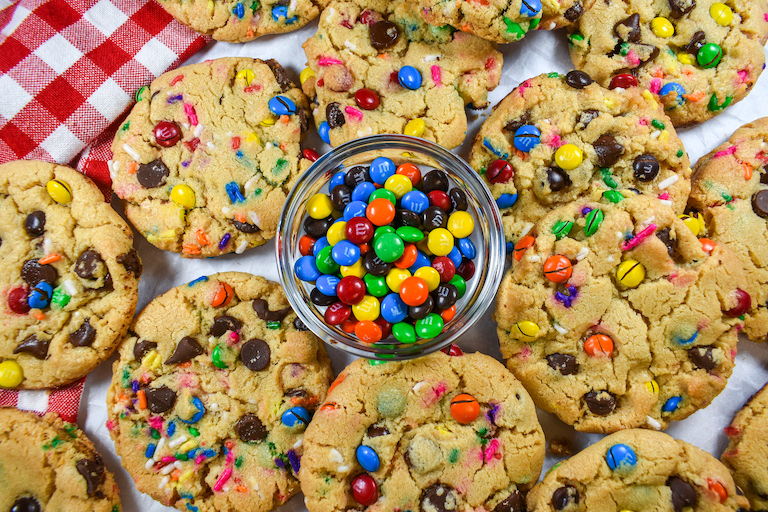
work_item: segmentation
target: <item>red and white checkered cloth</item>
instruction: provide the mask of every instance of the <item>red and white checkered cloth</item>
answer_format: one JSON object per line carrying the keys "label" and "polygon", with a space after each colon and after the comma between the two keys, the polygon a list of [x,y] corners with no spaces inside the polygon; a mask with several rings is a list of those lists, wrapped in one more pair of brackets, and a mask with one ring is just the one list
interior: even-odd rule
{"label": "red and white checkered cloth", "polygon": [[85,377],[71,385],[51,390],[27,390],[19,391],[0,389],[0,407],[15,407],[22,410],[31,411],[41,415],[51,412],[58,413],[66,421],[76,423]]}
{"label": "red and white checkered cloth", "polygon": [[136,0],[0,0],[0,163],[23,158],[44,160],[75,166],[94,180],[109,195],[110,178],[106,163],[111,157],[110,145],[120,117],[131,104],[136,91],[167,70],[177,66],[205,45],[209,39],[192,31],[175,20],[155,2]]}

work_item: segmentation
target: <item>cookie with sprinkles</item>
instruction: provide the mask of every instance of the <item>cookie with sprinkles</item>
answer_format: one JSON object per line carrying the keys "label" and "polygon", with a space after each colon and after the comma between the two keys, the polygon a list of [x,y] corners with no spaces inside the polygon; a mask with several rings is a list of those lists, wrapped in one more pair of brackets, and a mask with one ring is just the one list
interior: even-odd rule
{"label": "cookie with sprinkles", "polygon": [[96,452],[93,444],[76,425],[62,420],[52,413],[39,417],[32,413],[20,411],[14,408],[0,408],[0,510],[15,512],[34,512],[60,510],[75,512],[119,512],[121,508],[118,487],[111,472],[106,469],[100,455]]}
{"label": "cookie with sprinkles", "polygon": [[351,510],[385,511],[466,512],[482,510],[502,512],[524,511],[524,494],[538,479],[545,453],[544,437],[531,399],[520,383],[496,360],[480,353],[462,355],[461,351],[452,349],[453,357],[440,352],[409,361],[383,363],[359,359],[344,369],[331,387],[331,391],[307,430],[304,440],[304,454],[299,475],[307,509],[311,512],[339,512]]}
{"label": "cookie with sprinkles", "polygon": [[580,431],[608,433],[627,428],[644,427],[661,429],[705,407],[722,391],[733,368],[738,333],[744,322],[730,313],[740,303],[747,277],[735,253],[706,239],[699,240],[673,210],[650,197],[636,196],[614,204],[575,201],[546,215],[516,247],[514,267],[504,277],[497,298],[495,314],[502,355],[540,408],[551,412]]}
{"label": "cookie with sprinkles", "polygon": [[84,175],[65,166],[32,160],[10,162],[0,166],[0,285],[0,388],[30,389],[61,386],[80,379],[112,354],[125,334],[136,307],[142,264],[133,244],[132,232],[129,226],[111,207],[95,184]]}
{"label": "cookie with sprinkles", "polygon": [[541,482],[535,486],[527,496],[527,508],[528,512],[566,511],[614,512],[618,511],[648,511],[652,510],[681,512],[695,510],[714,512],[741,511],[748,510],[748,501],[740,493],[726,467],[711,455],[695,446],[660,432],[637,429],[630,429],[607,436],[568,459],[552,467]]}
{"label": "cookie with sprinkles", "polygon": [[170,14],[182,23],[200,33],[208,35],[219,41],[236,42],[249,42],[263,35],[284,33],[299,29],[317,17],[320,11],[320,3],[316,0],[159,0],[159,4]]}
{"label": "cookie with sprinkles", "polygon": [[263,512],[275,509],[297,493],[304,430],[316,407],[323,401],[333,372],[322,344],[297,318],[278,284],[249,274],[229,272],[196,279],[155,298],[135,319],[113,368],[113,379],[107,395],[108,417],[107,426],[123,465],[132,476],[138,489],[164,504],[198,512],[247,510]]}
{"label": "cookie with sprinkles", "polygon": [[492,43],[475,36],[446,27],[439,28],[428,25],[417,16],[415,7],[404,0],[389,2],[382,0],[333,1],[322,13],[317,33],[303,44],[309,66],[301,74],[302,87],[312,101],[314,119],[323,141],[334,146],[367,135],[401,133],[431,140],[447,148],[457,147],[464,139],[467,128],[465,105],[483,109],[488,103],[487,94],[499,84],[503,58]]}
{"label": "cookie with sprinkles", "polygon": [[700,159],[695,165],[689,202],[691,215],[686,218],[686,223],[694,229],[700,230],[699,237],[706,237],[731,249],[741,260],[748,277],[742,300],[738,307],[731,312],[735,316],[744,315],[746,335],[753,341],[765,343],[768,334],[768,118],[762,118],[741,127],[724,143]]}
{"label": "cookie with sprinkles", "polygon": [[481,127],[470,152],[469,162],[485,179],[502,213],[509,252],[540,218],[553,209],[573,201],[599,200],[602,196],[611,201],[619,201],[622,197],[639,193],[659,198],[682,214],[690,189],[690,163],[682,143],[669,119],[656,101],[636,88],[610,91],[596,84],[585,72],[572,71],[564,75],[552,73],[526,80],[499,103]]}
{"label": "cookie with sprinkles", "polygon": [[722,462],[730,469],[736,483],[743,491],[750,503],[753,511],[768,510],[768,453],[765,448],[768,444],[768,386],[765,386],[752,397],[741,410],[737,412],[729,426],[725,428],[725,432],[730,442],[721,457]]}
{"label": "cookie with sprinkles", "polygon": [[717,0],[620,0],[608,2],[597,2],[569,29],[570,55],[575,67],[590,74],[596,81],[606,87],[617,88],[640,87],[661,102],[675,126],[688,126],[707,120],[745,97],[754,85],[765,66],[764,46],[768,37],[768,3],[764,0],[744,0],[724,2]]}
{"label": "cookie with sprinkles", "polygon": [[182,67],[161,76],[137,93],[137,102],[123,125],[118,131],[112,146],[114,156],[110,164],[113,191],[124,201],[126,215],[140,233],[153,245],[193,259],[237,252],[263,244],[275,235],[278,218],[287,194],[297,178],[311,163],[302,156],[300,145],[308,126],[306,97],[287,77],[285,70],[274,60],[263,61],[249,58],[223,58]]}

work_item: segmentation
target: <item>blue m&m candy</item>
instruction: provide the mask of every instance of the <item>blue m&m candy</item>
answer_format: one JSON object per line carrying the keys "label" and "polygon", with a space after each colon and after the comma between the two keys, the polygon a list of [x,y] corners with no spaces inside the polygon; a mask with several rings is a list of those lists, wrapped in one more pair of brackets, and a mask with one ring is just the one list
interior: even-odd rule
{"label": "blue m&m candy", "polygon": [[42,309],[48,306],[53,292],[52,286],[48,283],[43,281],[35,285],[31,290],[28,297],[28,304],[30,308],[37,309]]}
{"label": "blue m&m candy", "polygon": [[516,203],[518,196],[517,194],[503,194],[496,200],[497,206],[501,209],[512,207]]}
{"label": "blue m&m candy", "polygon": [[314,282],[321,276],[321,272],[318,270],[314,256],[303,256],[297,260],[294,266],[294,272],[299,279],[306,282]]}
{"label": "blue m&m candy", "polygon": [[298,406],[289,409],[282,414],[281,419],[283,424],[290,428],[294,427],[298,425],[306,427],[306,426],[310,421],[310,414],[304,407]]}
{"label": "blue m&m candy", "polygon": [[360,445],[356,451],[356,457],[361,466],[368,472],[374,472],[378,470],[380,465],[380,461],[378,455],[370,446]]}
{"label": "blue m&m candy", "polygon": [[316,281],[316,286],[318,290],[322,293],[327,296],[334,296],[337,294],[336,289],[340,280],[340,278],[334,275],[330,275],[326,274],[319,277]]}
{"label": "blue m&m candy", "polygon": [[413,274],[417,270],[423,267],[427,267],[431,266],[431,260],[421,251],[417,251],[417,256],[416,261],[410,268],[409,266],[409,271]]}
{"label": "blue m&m candy", "polygon": [[407,89],[414,90],[418,89],[422,84],[422,77],[420,72],[415,68],[411,66],[403,66],[398,73],[398,79],[400,84]]}
{"label": "blue m&m candy", "polygon": [[402,321],[407,317],[408,307],[402,300],[398,294],[390,293],[381,301],[381,314],[387,322],[394,324]]}
{"label": "blue m&m candy", "polygon": [[373,181],[378,184],[383,185],[389,177],[395,174],[397,168],[393,161],[385,157],[379,157],[374,159],[370,166],[369,171],[370,176]]}
{"label": "blue m&m candy", "polygon": [[313,247],[313,256],[317,257],[322,249],[323,249],[331,244],[330,243],[327,238],[327,236],[322,237],[316,241]]}
{"label": "blue m&m candy", "polygon": [[321,140],[327,144],[330,144],[330,140],[329,133],[330,128],[327,122],[323,120],[318,128],[318,132]]}
{"label": "blue m&m candy", "polygon": [[542,4],[540,0],[522,0],[522,2],[520,10],[520,14],[527,17],[533,17],[537,15],[541,12],[542,8]]}
{"label": "blue m&m candy", "polygon": [[355,187],[352,192],[351,197],[352,201],[360,201],[367,202],[370,196],[376,189],[375,184],[368,182],[363,182]]}
{"label": "blue m&m candy", "polygon": [[471,259],[475,258],[477,253],[476,248],[472,241],[468,238],[463,238],[455,240],[458,246],[460,251],[466,258]]}
{"label": "blue m&m candy", "polygon": [[296,106],[294,102],[289,98],[285,96],[279,95],[269,100],[268,105],[271,112],[278,116],[283,115],[290,115],[296,113]]}
{"label": "blue m&m candy", "polygon": [[358,246],[347,240],[341,240],[333,246],[332,253],[333,260],[340,265],[347,266],[351,266],[359,260],[361,254]]}
{"label": "blue m&m candy", "polygon": [[677,92],[676,103],[667,109],[675,108],[683,104],[686,100],[683,96],[686,92],[682,85],[675,82],[671,82],[666,84],[660,89],[659,94],[660,98],[665,98],[667,94]]}
{"label": "blue m&m candy", "polygon": [[534,125],[524,125],[516,130],[514,137],[514,144],[517,149],[523,152],[528,152],[540,143],[540,132]]}
{"label": "blue m&m candy", "polygon": [[606,461],[611,470],[614,471],[628,470],[634,468],[637,463],[637,457],[633,449],[629,446],[625,444],[616,444],[611,447],[606,454]]}
{"label": "blue m&m candy", "polygon": [[415,213],[420,214],[429,207],[429,197],[420,190],[412,190],[404,195],[401,200],[401,206],[406,209]]}
{"label": "blue m&m candy", "polygon": [[335,173],[331,179],[329,183],[329,190],[333,190],[336,186],[345,184],[346,173],[342,171],[338,171],[340,172]]}
{"label": "blue m&m candy", "polygon": [[272,8],[272,17],[275,22],[279,22],[281,18],[285,18],[285,24],[293,24],[298,19],[295,15],[288,19],[288,6],[282,5],[278,5]]}
{"label": "blue m&m candy", "polygon": [[455,267],[459,267],[462,262],[462,255],[459,249],[455,245],[446,256],[454,263]]}
{"label": "blue m&m candy", "polygon": [[671,413],[677,410],[680,406],[682,400],[682,396],[674,396],[669,398],[662,407],[662,412],[667,413]]}
{"label": "blue m&m candy", "polygon": [[366,217],[367,203],[360,201],[351,201],[345,208],[343,214],[344,221],[348,221],[355,217]]}

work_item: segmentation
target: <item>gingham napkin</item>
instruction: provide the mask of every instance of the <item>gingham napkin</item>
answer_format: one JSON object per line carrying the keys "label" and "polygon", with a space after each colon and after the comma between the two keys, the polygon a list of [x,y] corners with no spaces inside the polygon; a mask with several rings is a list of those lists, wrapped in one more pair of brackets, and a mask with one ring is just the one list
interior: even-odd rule
{"label": "gingham napkin", "polygon": [[161,7],[153,1],[126,0],[0,0],[0,163],[22,158],[45,160],[75,166],[94,180],[110,198],[110,179],[106,163],[111,157],[110,145],[121,116],[130,105],[137,90],[165,71],[177,66],[205,45],[209,39],[194,32],[177,22]]}
{"label": "gingham napkin", "polygon": [[15,407],[22,410],[31,411],[41,415],[51,412],[58,413],[66,421],[75,423],[76,421],[85,378],[67,386],[51,390],[31,390],[17,391],[0,389],[0,407]]}

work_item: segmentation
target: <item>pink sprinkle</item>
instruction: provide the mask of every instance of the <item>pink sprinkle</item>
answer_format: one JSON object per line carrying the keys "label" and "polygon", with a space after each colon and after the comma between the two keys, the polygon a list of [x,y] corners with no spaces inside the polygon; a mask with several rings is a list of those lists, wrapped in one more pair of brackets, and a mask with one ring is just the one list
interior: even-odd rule
{"label": "pink sprinkle", "polygon": [[330,57],[321,57],[317,63],[321,66],[342,65],[343,65],[343,61]]}
{"label": "pink sprinkle", "polygon": [[240,341],[240,337],[238,333],[236,332],[230,332],[230,337],[229,344],[232,345],[236,344]]}
{"label": "pink sprinkle", "polygon": [[495,455],[499,447],[499,440],[494,438],[488,444],[483,453],[484,459],[487,462],[492,459]]}
{"label": "pink sprinkle", "polygon": [[172,86],[183,80],[184,76],[185,75],[181,74],[175,77],[170,81],[170,85]]}
{"label": "pink sprinkle", "polygon": [[106,423],[106,426],[109,431],[111,431],[115,428],[116,424],[116,422],[112,420],[108,420]]}
{"label": "pink sprinkle", "polygon": [[431,406],[437,402],[441,397],[445,395],[448,387],[446,382],[441,381],[431,389],[431,393],[425,395],[422,400],[425,406]]}
{"label": "pink sprinkle", "polygon": [[554,132],[551,136],[543,138],[542,139],[543,142],[553,148],[558,148],[564,144],[559,135]]}
{"label": "pink sprinkle", "polygon": [[194,460],[195,464],[201,464],[202,461],[205,460],[206,456],[202,454],[199,454]]}
{"label": "pink sprinkle", "polygon": [[658,94],[660,92],[661,86],[661,79],[657,78],[655,78],[650,82],[649,87],[649,91],[654,94]]}
{"label": "pink sprinkle", "polygon": [[165,464],[169,464],[175,462],[176,460],[176,458],[172,456],[164,456],[163,458],[162,456],[161,462]]}
{"label": "pink sprinkle", "polygon": [[737,148],[735,145],[731,146],[725,150],[717,152],[714,156],[714,158],[717,158],[734,154],[736,152]]}
{"label": "pink sprinkle", "polygon": [[634,50],[630,50],[627,55],[626,57],[626,61],[633,67],[637,67],[640,63],[640,61],[636,54],[635,54]]}
{"label": "pink sprinkle", "polygon": [[184,110],[187,115],[189,121],[192,126],[196,126],[198,123],[198,119],[193,105],[189,103],[184,103]]}
{"label": "pink sprinkle", "polygon": [[530,356],[531,352],[530,348],[527,345],[523,347],[523,349],[517,355],[517,357],[519,357],[525,360],[526,359]]}
{"label": "pink sprinkle", "polygon": [[233,464],[234,460],[234,455],[232,450],[231,449],[227,451],[226,460],[226,464],[229,465]]}
{"label": "pink sprinkle", "polygon": [[647,227],[641,231],[631,239],[629,241],[623,242],[622,246],[622,250],[628,250],[632,249],[640,244],[643,240],[651,235],[656,231],[657,225],[652,223]]}
{"label": "pink sprinkle", "polygon": [[354,107],[348,106],[345,107],[345,112],[356,121],[362,121],[363,117],[363,115],[361,111]]}
{"label": "pink sprinkle", "polygon": [[642,117],[638,122],[640,125],[647,126],[648,124],[648,120],[646,117]]}
{"label": "pink sprinkle", "polygon": [[231,468],[225,468],[221,475],[215,484],[213,488],[215,492],[220,492],[225,484],[230,478],[233,471]]}
{"label": "pink sprinkle", "polygon": [[441,82],[441,68],[437,65],[433,65],[431,68],[431,74],[433,82],[438,86],[442,85]]}
{"label": "pink sprinkle", "polygon": [[659,194],[659,199],[664,200],[668,200],[669,198],[669,193],[667,192],[663,192],[660,196]]}
{"label": "pink sprinkle", "polygon": [[764,13],[764,19],[767,23],[768,21],[768,13]]}
{"label": "pink sprinkle", "polygon": [[527,80],[520,84],[519,89],[518,87],[521,97],[525,96],[524,95],[524,91],[525,89],[530,87],[530,82],[531,81]]}
{"label": "pink sprinkle", "polygon": [[747,81],[747,78],[748,74],[746,70],[740,70],[739,72],[738,70],[738,75],[740,78],[741,83],[743,83]]}
{"label": "pink sprinkle", "polygon": [[149,423],[151,427],[157,430],[161,430],[162,429],[163,421],[162,417],[159,416],[149,417]]}

